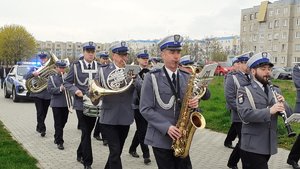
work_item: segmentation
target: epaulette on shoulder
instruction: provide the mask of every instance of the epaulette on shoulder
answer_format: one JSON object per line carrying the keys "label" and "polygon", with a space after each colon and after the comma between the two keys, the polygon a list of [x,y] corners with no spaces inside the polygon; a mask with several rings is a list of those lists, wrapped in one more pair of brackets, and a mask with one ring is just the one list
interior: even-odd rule
{"label": "epaulette on shoulder", "polygon": [[183,73],[190,75],[188,74],[191,74],[183,70],[179,69],[180,72]]}
{"label": "epaulette on shoulder", "polygon": [[73,63],[74,64],[79,64],[79,60],[78,60]]}
{"label": "epaulette on shoulder", "polygon": [[151,73],[156,73],[161,72],[161,69],[155,68],[153,69],[152,69],[148,72]]}

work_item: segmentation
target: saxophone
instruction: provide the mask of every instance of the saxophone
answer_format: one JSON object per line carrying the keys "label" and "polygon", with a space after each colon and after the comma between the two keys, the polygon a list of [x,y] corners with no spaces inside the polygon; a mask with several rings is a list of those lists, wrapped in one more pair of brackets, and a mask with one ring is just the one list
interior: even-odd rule
{"label": "saxophone", "polygon": [[173,151],[174,149],[174,155],[177,157],[185,158],[189,153],[189,151],[193,137],[195,131],[199,128],[204,128],[206,124],[204,117],[202,116],[200,112],[196,111],[192,108],[188,108],[188,100],[191,98],[196,96],[200,99],[204,95],[206,91],[206,87],[202,86],[203,87],[198,87],[195,83],[196,80],[197,82],[197,76],[195,75],[201,71],[199,69],[192,66],[186,66],[192,69],[192,72],[189,79],[187,89],[186,88],[186,93],[182,102],[182,106],[180,112],[179,118],[177,122],[176,126],[181,132],[182,136],[178,139],[173,141],[172,146]]}

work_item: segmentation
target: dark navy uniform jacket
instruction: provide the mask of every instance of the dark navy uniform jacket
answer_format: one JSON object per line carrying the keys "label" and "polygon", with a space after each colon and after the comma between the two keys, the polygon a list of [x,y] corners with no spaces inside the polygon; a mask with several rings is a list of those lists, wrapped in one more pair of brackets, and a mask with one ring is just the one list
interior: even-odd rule
{"label": "dark navy uniform jacket", "polygon": [[65,92],[60,90],[60,87],[63,83],[62,76],[60,74],[56,74],[51,76],[50,76],[48,80],[48,91],[51,95],[51,99],[50,104],[51,107],[67,107],[67,104],[65,96]]}
{"label": "dark navy uniform jacket", "polygon": [[[48,91],[46,87],[45,89],[40,92],[36,93],[34,93],[30,92],[30,97],[36,97],[41,99],[50,100],[51,98],[51,96]],[[33,66],[25,76],[24,74],[24,79],[26,80],[34,76],[33,75],[32,73],[38,69],[34,67]]]}
{"label": "dark navy uniform jacket", "polygon": [[[75,110],[83,110],[83,99],[82,97],[78,97],[75,93],[78,89],[82,91],[83,94],[87,94],[88,90],[89,80],[92,80],[95,76],[100,65],[100,64],[95,61],[92,62],[91,66],[91,70],[88,69],[83,60],[80,60],[76,62],[71,66],[70,71],[65,79],[65,81],[64,85],[67,90],[69,90],[72,95],[74,95],[74,101],[73,106]],[[94,72],[90,74],[92,75],[91,79],[89,79],[89,73],[87,72]],[[76,70],[77,74],[75,72]]]}

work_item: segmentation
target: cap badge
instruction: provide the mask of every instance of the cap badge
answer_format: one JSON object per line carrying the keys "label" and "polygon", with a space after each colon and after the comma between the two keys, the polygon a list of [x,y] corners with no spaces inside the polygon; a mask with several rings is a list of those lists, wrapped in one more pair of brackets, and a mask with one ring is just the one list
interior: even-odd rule
{"label": "cap badge", "polygon": [[126,46],[126,42],[124,41],[122,41],[121,44],[122,47],[125,47]]}
{"label": "cap badge", "polygon": [[179,42],[180,38],[180,35],[174,35],[174,40],[175,42]]}
{"label": "cap badge", "polygon": [[93,42],[89,42],[89,46],[93,46]]}
{"label": "cap badge", "polygon": [[147,54],[147,50],[144,50],[144,54]]}
{"label": "cap badge", "polygon": [[268,53],[266,52],[262,52],[262,58],[267,58],[268,57]]}

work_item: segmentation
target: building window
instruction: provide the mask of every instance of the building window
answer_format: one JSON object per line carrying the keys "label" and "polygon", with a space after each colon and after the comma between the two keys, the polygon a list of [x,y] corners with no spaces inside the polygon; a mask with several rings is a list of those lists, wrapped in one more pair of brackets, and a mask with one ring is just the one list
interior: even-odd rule
{"label": "building window", "polygon": [[300,57],[294,57],[294,62],[300,62]]}
{"label": "building window", "polygon": [[288,14],[288,8],[285,7],[283,10],[283,14],[286,15]]}
{"label": "building window", "polygon": [[273,16],[273,11],[271,11],[273,10],[269,11],[269,16]]}
{"label": "building window", "polygon": [[250,14],[250,20],[253,20],[254,18],[254,14]]}
{"label": "building window", "polygon": [[274,20],[274,28],[278,28],[279,26],[279,20]]}
{"label": "building window", "polygon": [[296,32],[295,34],[295,38],[300,38],[300,32]]}
{"label": "building window", "polygon": [[300,13],[300,6],[297,6],[297,12]]}
{"label": "building window", "polygon": [[250,31],[253,31],[253,24],[251,24],[250,27]]}
{"label": "building window", "polygon": [[259,37],[260,39],[264,39],[264,34],[260,34]]}
{"label": "building window", "polygon": [[276,9],[276,15],[279,15],[280,13],[280,9]]}
{"label": "building window", "polygon": [[295,51],[300,51],[300,44],[296,44],[295,47]]}
{"label": "building window", "polygon": [[271,40],[272,40],[272,34],[268,34],[268,39]]}
{"label": "building window", "polygon": [[281,63],[285,63],[285,57],[281,57]]}
{"label": "building window", "polygon": [[275,41],[276,40],[279,39],[279,33],[275,33],[274,36]]}
{"label": "building window", "polygon": [[255,47],[254,45],[253,50],[256,51],[256,46]]}
{"label": "building window", "polygon": [[283,32],[282,35],[282,39],[286,39],[287,37],[287,32]]}
{"label": "building window", "polygon": [[283,25],[284,27],[288,26],[288,20],[286,19],[284,20],[283,21]]}
{"label": "building window", "polygon": [[277,51],[277,45],[275,43],[273,46],[273,51]]}
{"label": "building window", "polygon": [[296,24],[298,27],[300,24],[300,19],[298,18],[297,17]]}
{"label": "building window", "polygon": [[243,32],[246,32],[246,27],[244,25],[243,30]]}
{"label": "building window", "polygon": [[270,29],[272,29],[272,22],[269,22],[268,27]]}
{"label": "building window", "polygon": [[273,57],[273,63],[277,63],[277,57]]}
{"label": "building window", "polygon": [[244,15],[243,17],[243,21],[246,21],[247,19],[247,15]]}
{"label": "building window", "polygon": [[257,11],[254,15],[254,18],[257,19],[258,13]]}
{"label": "building window", "polygon": [[257,35],[255,33],[253,36],[253,41],[256,41],[257,39]]}
{"label": "building window", "polygon": [[281,51],[285,51],[285,44],[282,44],[282,46]]}

